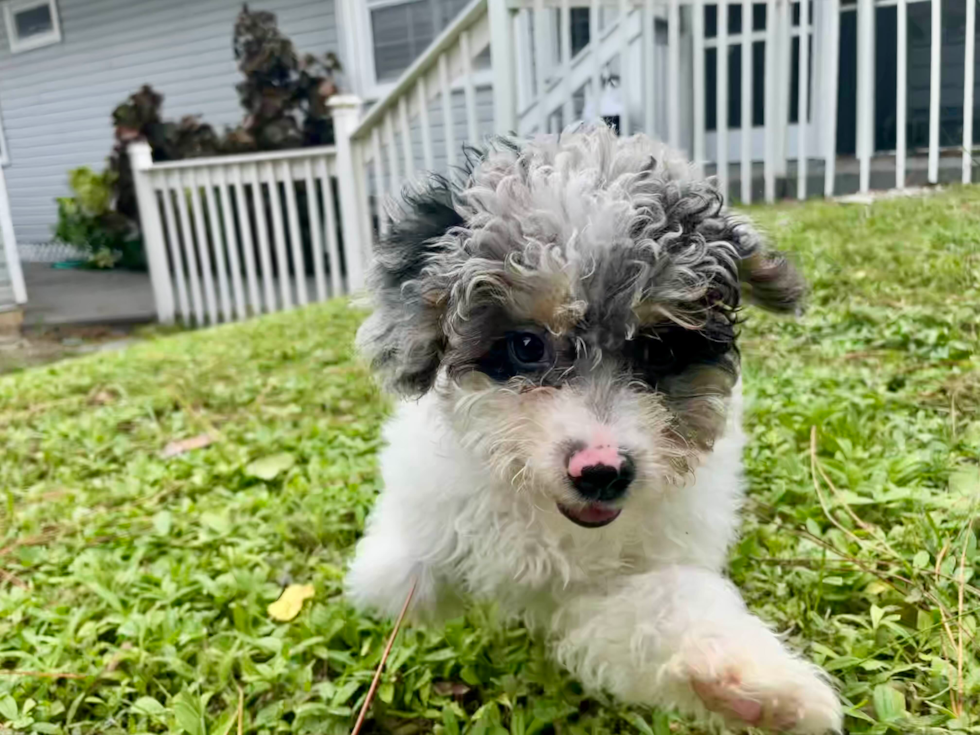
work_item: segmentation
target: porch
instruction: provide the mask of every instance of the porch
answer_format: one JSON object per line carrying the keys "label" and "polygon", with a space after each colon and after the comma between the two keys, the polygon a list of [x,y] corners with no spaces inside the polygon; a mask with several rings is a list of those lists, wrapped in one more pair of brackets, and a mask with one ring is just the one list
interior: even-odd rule
{"label": "porch", "polygon": [[24,278],[30,299],[23,305],[24,326],[31,329],[69,325],[126,325],[153,322],[157,318],[149,276],[145,273],[123,270],[109,270],[57,268],[51,263],[22,263]]}

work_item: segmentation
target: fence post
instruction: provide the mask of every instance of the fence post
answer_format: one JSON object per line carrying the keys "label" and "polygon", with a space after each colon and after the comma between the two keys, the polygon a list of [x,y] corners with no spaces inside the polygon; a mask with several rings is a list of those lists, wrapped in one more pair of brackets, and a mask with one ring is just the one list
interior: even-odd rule
{"label": "fence post", "polygon": [[494,130],[498,135],[507,135],[516,131],[516,91],[517,83],[514,62],[514,48],[513,27],[511,13],[507,0],[488,0],[488,9],[491,44],[491,57],[493,84]]}
{"label": "fence post", "polygon": [[165,247],[164,234],[155,192],[149,177],[149,171],[153,166],[151,146],[147,143],[142,141],[129,144],[128,151],[132,168],[141,226],[143,245],[147,261],[158,319],[161,323],[172,324],[175,319],[175,311],[173,290]]}
{"label": "fence post", "polygon": [[356,167],[354,162],[352,134],[358,126],[362,102],[355,95],[337,95],[330,98],[329,103],[332,113],[337,154],[336,159],[344,253],[347,270],[348,290],[353,293],[364,286],[365,256],[369,251],[368,233],[361,233],[362,209],[367,203],[359,200],[358,193],[362,188],[358,182],[364,175],[363,168]]}
{"label": "fence post", "polygon": [[0,244],[5,252],[8,272],[11,282],[15,303],[20,304],[26,303],[27,296],[13,222],[9,207],[9,200],[4,173],[0,166]]}

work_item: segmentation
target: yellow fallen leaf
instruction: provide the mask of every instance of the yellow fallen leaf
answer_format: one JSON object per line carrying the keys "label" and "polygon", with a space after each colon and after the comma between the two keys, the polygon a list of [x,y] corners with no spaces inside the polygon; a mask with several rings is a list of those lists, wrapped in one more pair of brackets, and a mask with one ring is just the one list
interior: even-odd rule
{"label": "yellow fallen leaf", "polygon": [[289,621],[295,618],[299,613],[305,600],[314,596],[316,591],[312,585],[289,584],[278,599],[269,605],[267,609],[269,615],[273,618],[280,621]]}

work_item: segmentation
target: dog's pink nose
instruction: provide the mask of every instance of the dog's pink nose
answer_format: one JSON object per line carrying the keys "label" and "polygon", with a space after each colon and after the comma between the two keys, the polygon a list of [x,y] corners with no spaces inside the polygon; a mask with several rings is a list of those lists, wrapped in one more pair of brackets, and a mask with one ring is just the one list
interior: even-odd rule
{"label": "dog's pink nose", "polygon": [[581,477],[585,468],[606,466],[618,471],[622,464],[623,459],[617,447],[611,444],[602,444],[600,445],[589,445],[573,453],[569,458],[567,470],[569,476],[573,478]]}
{"label": "dog's pink nose", "polygon": [[568,478],[580,497],[588,502],[609,503],[617,500],[624,495],[636,474],[634,462],[628,454],[621,454],[618,446],[614,443],[601,440],[576,449],[569,458],[567,468]]}

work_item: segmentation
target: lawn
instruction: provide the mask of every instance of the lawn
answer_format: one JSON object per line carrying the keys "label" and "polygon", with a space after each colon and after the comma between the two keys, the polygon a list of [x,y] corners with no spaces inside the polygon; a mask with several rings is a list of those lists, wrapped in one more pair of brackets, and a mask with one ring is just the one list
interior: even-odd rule
{"label": "lawn", "polygon": [[[375,458],[386,404],[352,355],[349,341],[362,315],[340,302],[236,325],[152,339],[123,351],[89,356],[0,378],[0,731],[76,734],[152,732],[223,733],[257,733],[346,733],[364,694],[391,624],[354,615],[340,597],[343,568],[378,487]],[[808,312],[798,322],[749,312],[742,343],[750,405],[749,496],[743,538],[731,555],[731,572],[754,610],[786,633],[791,643],[831,672],[846,702],[851,733],[980,731],[980,668],[977,518],[980,489],[980,187],[860,206],[816,202],[753,211],[779,246],[794,253],[813,286]],[[491,608],[479,608],[444,629],[408,629],[398,640],[368,728],[375,733],[694,733],[698,728],[670,714],[625,708],[582,690],[548,662],[543,646],[521,628],[501,624]],[[274,620],[266,608],[290,582],[313,585],[314,595],[291,623]],[[212,443],[196,449],[173,443],[204,436]]]}

